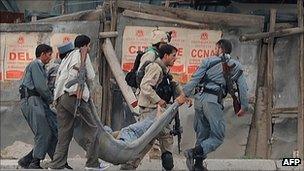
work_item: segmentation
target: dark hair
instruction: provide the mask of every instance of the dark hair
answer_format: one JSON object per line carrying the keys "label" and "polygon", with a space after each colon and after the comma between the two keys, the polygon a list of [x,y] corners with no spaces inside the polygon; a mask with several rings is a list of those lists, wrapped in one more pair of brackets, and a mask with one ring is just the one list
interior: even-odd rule
{"label": "dark hair", "polygon": [[171,54],[174,50],[177,51],[177,48],[169,44],[165,44],[161,46],[159,50],[159,56],[161,60],[163,58],[165,54]]}
{"label": "dark hair", "polygon": [[74,51],[72,50],[74,49],[70,50],[62,54],[59,54],[59,58],[62,59],[66,57],[66,55],[72,51]]}
{"label": "dark hair", "polygon": [[231,53],[232,49],[232,44],[229,40],[225,39],[220,39],[216,44],[218,45],[223,49],[224,53],[229,54]]}
{"label": "dark hair", "polygon": [[89,44],[90,42],[90,38],[88,36],[84,35],[78,35],[75,39],[74,43],[75,47],[79,48]]}
{"label": "dark hair", "polygon": [[37,59],[38,58],[40,57],[42,53],[46,53],[51,52],[53,51],[51,46],[45,44],[41,44],[37,46],[36,49],[35,54]]}

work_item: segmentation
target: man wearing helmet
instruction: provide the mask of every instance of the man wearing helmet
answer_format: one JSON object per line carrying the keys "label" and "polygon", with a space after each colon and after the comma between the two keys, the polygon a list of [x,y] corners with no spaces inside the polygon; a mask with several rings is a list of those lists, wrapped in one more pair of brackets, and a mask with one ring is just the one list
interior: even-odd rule
{"label": "man wearing helmet", "polygon": [[151,38],[152,38],[151,42],[151,46],[149,47],[148,48],[141,58],[139,68],[140,69],[145,62],[150,61],[154,61],[159,55],[159,48],[163,45],[169,43],[171,39],[171,33],[160,30],[156,29],[158,30],[153,30],[151,34]]}
{"label": "man wearing helmet", "polygon": [[[176,55],[177,49],[171,45],[167,45],[170,41],[171,38],[170,33],[164,31],[158,30],[153,30],[151,35],[152,39],[151,43],[152,45],[147,49],[142,57],[141,56],[138,72],[143,68],[141,67],[150,66],[150,64],[146,65],[148,61],[153,63],[156,67],[155,71],[158,67],[157,61],[161,61],[164,55],[164,49],[171,49],[167,53]],[[162,164],[165,170],[170,170],[174,167],[173,162],[172,152],[173,144],[173,135],[170,134],[171,129],[169,124],[162,131],[156,138],[159,142],[162,155],[161,154]],[[140,108],[140,119],[143,120],[148,117],[152,117],[156,109],[157,104],[156,104],[150,99],[155,99],[155,97],[151,95],[155,94],[155,89],[149,89],[142,87],[142,83],[139,89],[139,94],[138,101]],[[154,142],[153,140],[141,153],[139,157],[136,160],[130,161],[128,163],[121,165],[121,170],[133,170],[137,168],[141,160],[144,156],[151,148]],[[146,80],[149,76],[148,82],[153,82],[158,81],[163,79],[161,78],[155,78],[155,74],[147,72],[144,77]],[[159,99],[158,105],[162,106],[166,106],[166,102],[162,99]],[[178,88],[179,85],[173,86]],[[160,74],[163,71],[160,69]],[[174,61],[176,59],[174,55]]]}

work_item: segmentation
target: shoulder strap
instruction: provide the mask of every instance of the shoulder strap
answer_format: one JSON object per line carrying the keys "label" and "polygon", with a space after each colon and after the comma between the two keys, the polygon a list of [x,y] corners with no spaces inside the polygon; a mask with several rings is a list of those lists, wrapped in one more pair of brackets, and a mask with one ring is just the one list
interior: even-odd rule
{"label": "shoulder strap", "polygon": [[[212,61],[206,70],[206,72],[213,67],[222,62],[224,61],[220,58],[220,59],[213,61]],[[208,79],[208,78],[205,80],[206,76],[205,78],[206,75],[206,73],[201,79],[200,84],[201,84],[205,81],[210,82],[211,80]]]}
{"label": "shoulder strap", "polygon": [[145,68],[150,64],[155,62],[153,61],[146,61],[141,67],[139,70],[141,71],[145,71]]}

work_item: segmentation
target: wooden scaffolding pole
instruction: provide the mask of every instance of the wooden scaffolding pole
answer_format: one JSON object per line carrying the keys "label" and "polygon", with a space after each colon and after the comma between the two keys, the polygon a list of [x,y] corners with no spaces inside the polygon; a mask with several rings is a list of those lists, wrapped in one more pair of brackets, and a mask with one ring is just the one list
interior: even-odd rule
{"label": "wooden scaffolding pole", "polygon": [[[268,42],[267,49],[267,53],[266,74],[265,81],[264,80],[259,80],[264,82],[261,83],[261,85],[256,85],[262,87],[258,87],[258,97],[256,113],[257,117],[258,125],[257,129],[256,150],[256,156],[262,157],[263,158],[267,158],[270,156],[271,146],[271,136],[272,132],[271,128],[272,128],[271,122],[272,116],[271,118],[271,113],[273,106],[273,37],[270,38]],[[269,32],[270,32],[274,31],[275,27],[276,15],[276,11],[275,9],[271,9],[270,14]],[[259,69],[261,69],[260,66]]]}
{"label": "wooden scaffolding pole", "polygon": [[[269,42],[268,40],[267,59],[268,60],[267,67],[267,86],[268,90],[267,101],[267,107],[266,111],[267,119],[267,143],[268,141],[267,148],[267,158],[269,158],[271,153],[272,135],[272,117],[271,112],[273,109],[273,93],[274,83],[273,85],[274,79],[273,75],[274,63],[274,37],[270,37]],[[276,9],[271,9],[270,11],[270,15],[269,32],[273,32],[275,28],[276,18]]]}
{"label": "wooden scaffolding pole", "polygon": [[[111,81],[111,71],[108,64],[104,53],[102,50],[104,40],[100,39],[101,58],[101,62],[100,75],[102,75],[102,77],[100,78],[102,86],[102,106],[101,108],[102,112],[102,116],[101,121],[106,125],[111,126],[111,120],[112,106],[112,102],[113,96],[112,98],[111,84],[110,79]],[[108,1],[104,1],[102,9],[103,9],[105,14],[103,16],[103,29],[100,30],[100,32],[106,32],[110,31],[111,27],[110,21],[107,20],[106,17],[110,10],[108,4],[110,3]]]}
{"label": "wooden scaffolding pole", "polygon": [[[299,91],[298,110],[298,144],[299,156],[302,160],[303,162],[304,158],[304,34],[301,34],[299,37],[299,48],[298,46],[299,52],[298,50],[299,58]],[[298,17],[298,27],[303,29],[303,14],[304,16],[303,7],[303,0],[299,0],[297,1]]]}
{"label": "wooden scaffolding pole", "polygon": [[127,84],[124,78],[125,78],[125,75],[120,66],[120,62],[119,62],[117,57],[113,46],[109,38],[106,38],[106,39],[103,44],[103,51],[104,53],[111,70],[122,93],[129,107],[132,112],[136,112],[134,110],[137,105],[137,100],[133,92],[131,87],[127,85]]}
{"label": "wooden scaffolding pole", "polygon": [[145,13],[138,12],[127,10],[126,9],[123,13],[122,12],[123,16],[134,18],[138,18],[147,20],[151,20],[156,21],[165,22],[177,24],[194,27],[201,28],[208,28],[208,25],[206,24],[196,22],[188,21],[180,19],[171,18],[162,16],[149,14]]}
{"label": "wooden scaffolding pole", "polygon": [[103,12],[103,7],[102,9],[92,10],[87,10],[73,13],[69,14],[62,15],[55,17],[46,18],[46,19],[37,20],[37,22],[52,22],[69,21],[93,21],[100,20],[100,17]]}
{"label": "wooden scaffolding pole", "polygon": [[258,60],[258,65],[257,82],[255,94],[256,94],[255,103],[255,110],[252,119],[252,123],[256,123],[255,124],[251,124],[248,141],[246,148],[246,155],[249,156],[253,157],[257,156],[263,152],[262,148],[260,151],[260,143],[258,143],[260,138],[265,139],[265,135],[263,131],[259,131],[261,127],[265,125],[263,117],[265,117],[264,112],[266,109],[266,100],[267,102],[266,95],[266,88],[267,56],[267,44],[263,43],[263,39],[261,42],[260,53]]}
{"label": "wooden scaffolding pole", "polygon": [[178,9],[172,8],[168,8],[161,6],[152,5],[144,3],[125,0],[118,0],[118,7],[126,10],[130,10],[154,15],[163,16],[176,19],[180,19],[188,21],[203,23],[214,24],[218,24],[227,26],[244,27],[251,27],[249,26],[260,28],[262,29],[264,24],[264,17],[251,15],[237,14],[225,13],[223,16],[223,13],[211,12],[200,11],[189,9],[184,9],[180,8]]}
{"label": "wooden scaffolding pole", "polygon": [[258,33],[254,34],[245,34],[239,37],[240,41],[248,41],[253,40],[266,38],[271,37],[282,37],[291,35],[304,33],[304,28],[297,27],[295,28],[289,28],[275,31],[269,32]]}

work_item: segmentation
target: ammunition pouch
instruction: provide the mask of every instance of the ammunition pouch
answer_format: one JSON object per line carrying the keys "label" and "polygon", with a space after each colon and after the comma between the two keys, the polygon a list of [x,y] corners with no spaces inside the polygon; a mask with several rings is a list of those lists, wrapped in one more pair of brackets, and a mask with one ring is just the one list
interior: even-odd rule
{"label": "ammunition pouch", "polygon": [[40,95],[37,91],[33,90],[27,88],[22,86],[22,87],[19,88],[20,98],[20,99],[32,97],[30,96],[37,96],[39,97]]}
{"label": "ammunition pouch", "polygon": [[174,92],[174,88],[172,84],[172,81],[173,77],[171,75],[167,74],[165,75],[164,76],[162,82],[155,88],[154,89],[159,97],[165,101],[167,102],[165,103],[170,103],[172,96],[173,98]]}

